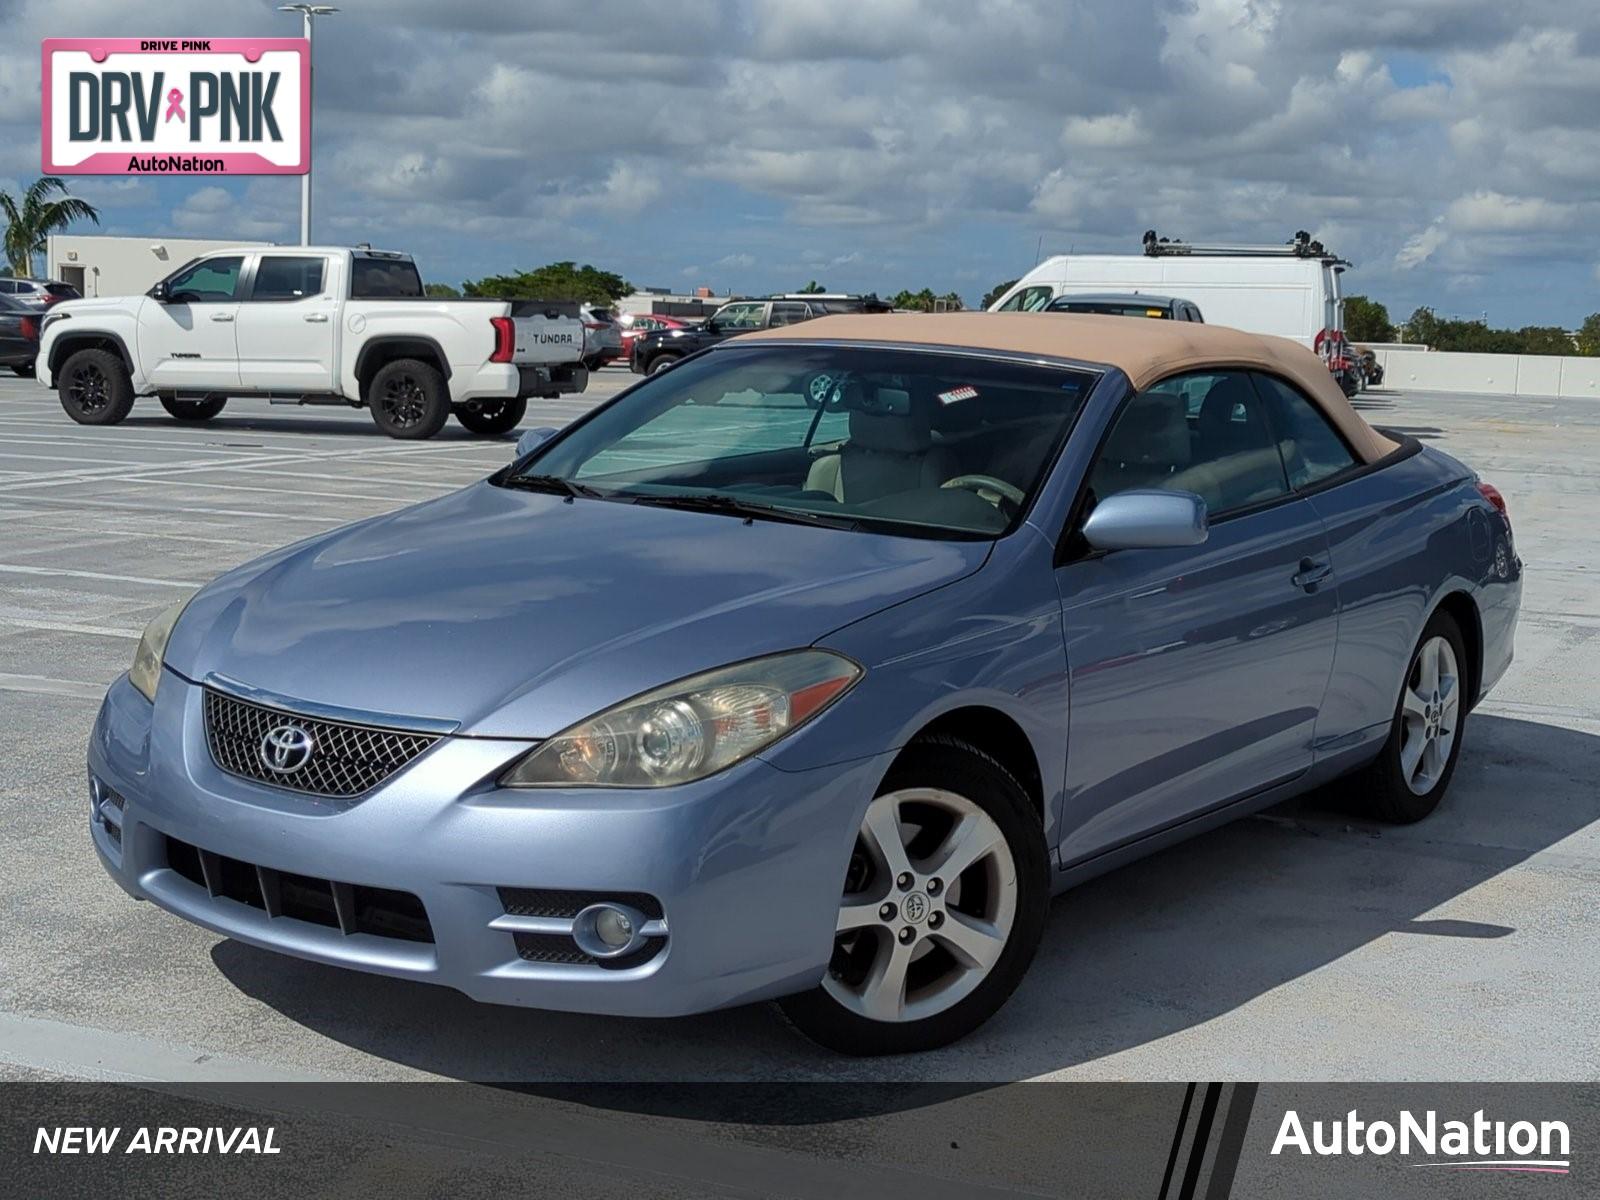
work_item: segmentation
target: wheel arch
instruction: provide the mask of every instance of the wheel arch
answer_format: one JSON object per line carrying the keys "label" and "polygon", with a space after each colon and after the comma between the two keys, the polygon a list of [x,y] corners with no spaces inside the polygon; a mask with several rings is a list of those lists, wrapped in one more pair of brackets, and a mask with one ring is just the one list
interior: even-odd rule
{"label": "wheel arch", "polygon": [[1466,590],[1455,589],[1441,597],[1429,617],[1441,612],[1451,616],[1461,633],[1467,658],[1468,684],[1466,691],[1469,709],[1478,703],[1483,671],[1484,637],[1481,617],[1476,602]]}
{"label": "wheel arch", "polygon": [[1028,796],[1042,825],[1047,824],[1043,777],[1037,752],[1030,738],[1014,718],[1000,709],[986,705],[973,704],[946,711],[928,721],[915,732],[896,757],[910,753],[919,741],[942,736],[964,742],[994,759],[1016,778]]}
{"label": "wheel arch", "polygon": [[448,383],[452,373],[449,360],[438,340],[424,335],[397,334],[379,336],[364,342],[357,355],[354,372],[363,399],[373,376],[384,366],[399,359],[412,358],[425,362],[436,368]]}
{"label": "wheel arch", "polygon": [[47,361],[52,378],[58,374],[62,365],[70,355],[86,349],[103,349],[117,354],[131,378],[134,372],[134,361],[123,338],[118,333],[102,330],[70,330],[59,335],[52,343]]}

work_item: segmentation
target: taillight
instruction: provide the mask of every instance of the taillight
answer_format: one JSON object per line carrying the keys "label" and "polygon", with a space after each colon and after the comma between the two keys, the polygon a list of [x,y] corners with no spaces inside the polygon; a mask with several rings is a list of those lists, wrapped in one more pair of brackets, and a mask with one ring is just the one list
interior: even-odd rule
{"label": "taillight", "polygon": [[584,328],[588,330],[597,331],[602,330],[606,328],[606,324],[602,322],[584,322]]}
{"label": "taillight", "polygon": [[38,335],[38,324],[33,318],[24,316],[19,320],[20,335],[27,340],[36,340]]}
{"label": "taillight", "polygon": [[1489,483],[1479,481],[1477,489],[1483,497],[1487,501],[1497,510],[1510,526],[1509,515],[1506,502],[1499,490]]}
{"label": "taillight", "polygon": [[515,347],[515,335],[513,319],[506,317],[491,317],[490,322],[495,334],[495,348],[488,361],[499,363],[512,363]]}

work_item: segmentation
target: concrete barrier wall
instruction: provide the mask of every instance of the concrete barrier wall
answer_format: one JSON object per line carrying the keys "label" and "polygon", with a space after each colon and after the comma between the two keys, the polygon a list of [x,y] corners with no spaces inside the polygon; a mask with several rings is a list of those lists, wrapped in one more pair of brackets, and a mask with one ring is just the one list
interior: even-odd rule
{"label": "concrete barrier wall", "polygon": [[1385,372],[1384,386],[1406,390],[1561,397],[1600,397],[1600,358],[1569,356],[1550,356],[1428,352],[1372,347]]}

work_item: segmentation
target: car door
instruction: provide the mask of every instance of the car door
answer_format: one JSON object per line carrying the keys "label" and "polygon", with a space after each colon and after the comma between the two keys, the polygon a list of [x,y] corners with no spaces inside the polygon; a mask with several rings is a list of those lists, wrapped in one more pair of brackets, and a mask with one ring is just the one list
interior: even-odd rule
{"label": "car door", "polygon": [[307,394],[333,392],[338,302],[334,294],[331,266],[327,255],[263,252],[257,258],[248,291],[238,308],[236,327],[240,383],[245,390]]}
{"label": "car door", "polygon": [[762,302],[737,302],[725,305],[717,311],[707,325],[706,331],[715,340],[764,328],[767,324],[767,304]]}
{"label": "car door", "polygon": [[1205,543],[1183,548],[1088,551],[1068,536],[1058,576],[1070,679],[1070,730],[1061,854],[1064,862],[1087,858],[1296,776],[1310,767],[1317,718],[1335,653],[1337,614],[1324,526],[1312,506],[1292,492],[1265,408],[1245,373],[1221,371],[1173,377],[1129,400],[1115,419],[1085,482],[1076,522],[1098,501],[1120,490],[1155,487],[1195,492],[1206,500],[1210,525]]}
{"label": "car door", "polygon": [[240,381],[235,327],[246,256],[236,254],[205,257],[184,267],[166,280],[163,298],[147,298],[139,309],[137,337],[139,361],[150,384],[158,389],[192,391],[237,390]]}

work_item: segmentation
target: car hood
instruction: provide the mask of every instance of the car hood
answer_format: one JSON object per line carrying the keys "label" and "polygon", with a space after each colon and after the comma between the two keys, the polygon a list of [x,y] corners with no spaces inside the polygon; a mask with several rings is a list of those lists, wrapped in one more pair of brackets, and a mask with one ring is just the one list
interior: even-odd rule
{"label": "car hood", "polygon": [[983,564],[990,543],[925,540],[788,524],[517,491],[482,483],[442,498],[359,523],[283,548],[219,578],[196,595],[172,633],[167,666],[196,682],[215,676],[295,702],[457,723],[462,731],[487,736],[541,738],[647,689],[720,665],[806,645],[848,623],[969,574]]}

